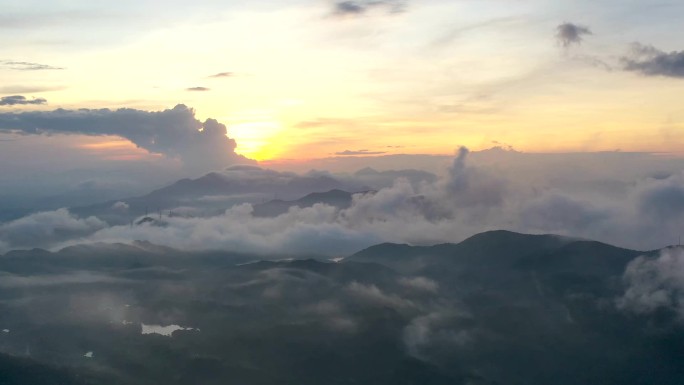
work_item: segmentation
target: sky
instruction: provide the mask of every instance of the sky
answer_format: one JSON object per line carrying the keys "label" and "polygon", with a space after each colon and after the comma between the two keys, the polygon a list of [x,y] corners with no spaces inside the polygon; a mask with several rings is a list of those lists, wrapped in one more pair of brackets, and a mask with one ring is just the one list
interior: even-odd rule
{"label": "sky", "polygon": [[680,153],[684,147],[684,113],[680,100],[684,87],[684,36],[678,16],[684,12],[684,4],[677,1],[601,1],[483,0],[368,1],[287,0],[250,2],[212,1],[120,1],[114,4],[79,0],[45,2],[0,0],[3,11],[0,21],[0,122],[0,148],[40,148],[61,146],[70,153],[102,159],[155,162],[159,156],[187,163],[177,145],[173,152],[147,145],[117,129],[97,130],[95,120],[65,134],[65,125],[50,126],[55,116],[44,116],[40,133],[34,126],[7,123],[23,119],[18,113],[128,108],[153,113],[184,105],[200,123],[212,118],[225,126],[235,145],[226,148],[251,159],[277,165],[338,156],[401,154],[452,154],[460,144],[476,151],[500,145],[526,152],[563,152],[624,151]]}
{"label": "sky", "polygon": [[[39,245],[54,249],[74,242],[147,240],[182,247],[214,247],[266,253],[282,249],[301,252],[343,254],[384,241],[420,244],[454,241],[494,228],[589,238],[644,250],[678,242],[684,220],[684,146],[684,33],[678,16],[684,14],[681,1],[405,0],[291,0],[248,2],[210,1],[119,1],[115,5],[89,1],[0,1],[0,250]],[[377,191],[377,195],[359,196],[349,208],[316,207],[265,220],[252,215],[251,205],[272,198],[293,199],[333,188],[354,192]],[[161,196],[178,215],[167,228],[125,227]],[[152,201],[135,199],[180,181],[180,186],[194,186],[193,195],[153,195]],[[99,203],[98,211],[82,207]]]}

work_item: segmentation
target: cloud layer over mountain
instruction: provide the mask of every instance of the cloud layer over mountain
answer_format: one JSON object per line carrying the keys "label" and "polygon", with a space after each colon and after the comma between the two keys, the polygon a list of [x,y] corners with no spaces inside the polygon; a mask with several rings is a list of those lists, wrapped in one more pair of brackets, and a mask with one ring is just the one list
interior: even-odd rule
{"label": "cloud layer over mountain", "polygon": [[[139,240],[186,249],[215,249],[259,253],[315,254],[334,256],[345,255],[377,243],[386,242],[425,244],[457,241],[479,232],[494,229],[506,229],[523,232],[552,233],[599,240],[623,246],[644,250],[675,243],[681,231],[681,222],[684,218],[684,174],[676,173],[655,178],[643,178],[632,184],[589,191],[529,186],[527,182],[511,179],[518,174],[502,173],[491,167],[469,165],[469,151],[463,147],[443,177],[436,180],[412,181],[398,177],[390,187],[354,195],[349,208],[335,207],[320,203],[309,207],[293,207],[285,213],[274,218],[254,216],[252,204],[238,204],[217,215],[208,216],[190,208],[178,208],[173,217],[167,215],[139,225],[105,226],[95,218],[80,219],[64,210],[34,215],[3,225],[5,250],[33,244],[52,248],[74,243],[98,241],[109,242],[128,242]],[[240,194],[249,194],[250,183],[261,189],[270,178],[284,178],[291,181],[296,175],[245,167],[236,169],[243,175]],[[125,201],[107,209],[119,215]],[[338,182],[330,176],[326,183]],[[193,182],[189,181],[182,186],[191,187]]]}

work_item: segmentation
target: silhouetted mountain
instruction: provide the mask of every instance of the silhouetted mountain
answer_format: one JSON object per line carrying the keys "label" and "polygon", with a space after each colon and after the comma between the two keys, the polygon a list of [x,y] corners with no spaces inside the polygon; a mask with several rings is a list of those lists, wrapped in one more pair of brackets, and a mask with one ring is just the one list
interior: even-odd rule
{"label": "silhouetted mountain", "polygon": [[274,200],[261,204],[254,205],[253,215],[260,217],[274,217],[286,213],[292,207],[298,207],[303,208],[310,207],[318,203],[329,205],[341,209],[345,209],[350,207],[353,194],[339,189],[335,189],[321,193],[311,193],[299,199],[291,201],[278,200]]}
{"label": "silhouetted mountain", "polygon": [[[213,172],[196,179],[184,179],[140,197],[121,199],[128,206],[124,212],[118,211],[113,207],[117,200],[87,206],[70,208],[72,212],[82,217],[95,216],[112,224],[125,224],[133,218],[151,213],[153,219],[156,214],[173,215],[169,210],[179,207],[190,206],[207,215],[217,215],[237,203],[258,203],[275,196],[281,199],[293,199],[309,194],[311,195],[300,199],[296,203],[304,205],[312,205],[311,201],[322,200],[337,205],[344,205],[347,198],[343,188],[350,188],[355,191],[362,190],[362,186],[352,183],[342,182],[328,175],[308,175],[284,174],[251,166],[235,166],[228,169],[225,173]],[[276,203],[269,205],[277,211],[287,203]],[[330,192],[319,196],[310,194]]]}
{"label": "silhouetted mountain", "polygon": [[391,244],[383,244],[370,247],[355,254],[345,260],[381,263],[403,271],[417,271],[431,264],[444,264],[452,266],[485,267],[499,267],[525,266],[529,268],[556,265],[583,267],[593,269],[599,266],[614,273],[623,270],[626,263],[642,252],[619,248],[598,242],[580,240],[553,235],[530,235],[501,230],[479,233],[457,244],[440,244],[432,246],[415,246]]}

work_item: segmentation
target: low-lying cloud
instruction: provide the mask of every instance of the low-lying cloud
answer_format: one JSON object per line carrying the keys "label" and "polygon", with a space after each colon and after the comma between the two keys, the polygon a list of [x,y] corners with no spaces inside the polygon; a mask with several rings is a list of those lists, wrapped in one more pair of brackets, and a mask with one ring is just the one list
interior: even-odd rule
{"label": "low-lying cloud", "polygon": [[50,247],[56,243],[88,236],[99,230],[106,228],[107,224],[96,217],[77,218],[65,209],[60,209],[55,211],[36,213],[11,222],[0,225],[0,242],[16,248]]}
{"label": "low-lying cloud", "polygon": [[[552,188],[540,186],[518,174],[496,172],[493,167],[471,165],[469,150],[462,148],[441,178],[408,180],[400,175],[391,186],[353,195],[349,207],[336,207],[321,203],[304,208],[295,206],[276,217],[254,216],[252,204],[237,204],[220,213],[205,214],[190,207],[182,209],[164,208],[165,213],[172,211],[174,215],[146,221],[135,220],[139,225],[108,226],[95,218],[80,219],[64,210],[39,215],[60,218],[80,230],[64,232],[59,221],[39,221],[32,216],[3,225],[1,238],[5,249],[38,245],[54,248],[81,242],[129,242],[141,240],[182,249],[197,250],[216,249],[271,255],[300,256],[304,255],[345,256],[372,245],[384,242],[423,244],[455,242],[482,231],[501,229],[530,233],[550,233],[598,240],[620,246],[643,250],[659,248],[677,241],[684,218],[684,173],[676,173],[622,183],[617,174],[613,183],[584,192],[573,178],[578,177],[568,171],[556,170],[556,178],[571,178],[573,189],[563,189],[561,183]],[[258,187],[276,177],[283,183],[271,181],[268,186],[289,187],[298,176],[244,166],[233,169],[240,194],[248,194],[250,182]],[[384,174],[369,170],[359,173],[384,180]],[[127,216],[123,202],[110,208],[109,212],[119,211]],[[193,203],[184,201],[183,206]]]}
{"label": "low-lying cloud", "polygon": [[624,280],[627,288],[623,297],[618,300],[618,307],[639,314],[650,314],[660,309],[665,309],[675,312],[680,319],[684,321],[684,248],[680,247],[663,249],[658,256],[654,258],[643,256],[636,259],[629,264],[624,275]]}

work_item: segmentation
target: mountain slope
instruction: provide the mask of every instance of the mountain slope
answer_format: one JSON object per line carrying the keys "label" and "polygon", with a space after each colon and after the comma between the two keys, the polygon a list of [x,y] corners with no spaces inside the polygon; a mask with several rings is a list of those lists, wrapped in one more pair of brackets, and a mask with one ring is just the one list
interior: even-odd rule
{"label": "mountain slope", "polygon": [[292,207],[298,207],[303,208],[310,207],[318,203],[329,205],[341,209],[345,209],[351,206],[353,192],[351,193],[338,189],[334,189],[329,191],[312,193],[293,201],[277,200],[273,200],[265,203],[253,205],[254,210],[253,215],[259,217],[274,217],[286,213]]}

